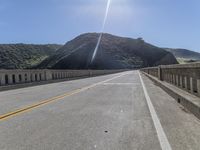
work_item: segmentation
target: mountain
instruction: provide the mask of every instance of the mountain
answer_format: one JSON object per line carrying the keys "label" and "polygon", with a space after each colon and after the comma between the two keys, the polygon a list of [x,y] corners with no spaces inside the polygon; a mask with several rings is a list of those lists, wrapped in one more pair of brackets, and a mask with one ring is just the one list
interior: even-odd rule
{"label": "mountain", "polygon": [[52,44],[42,45],[24,44],[0,44],[0,69],[20,69],[29,68],[34,66],[40,63],[46,58],[54,54],[56,50],[60,48],[61,46],[62,45]]}
{"label": "mountain", "polygon": [[141,38],[135,39],[120,37],[109,34],[103,34],[101,42],[95,59],[93,63],[89,63],[91,62],[92,55],[96,45],[99,35],[98,33],[87,33],[83,34],[68,42],[62,47],[53,55],[44,60],[44,61],[36,67],[40,68],[63,69],[117,69],[130,68],[130,69],[143,67],[154,66],[164,64],[162,65],[171,64],[176,64],[177,62],[176,58],[169,52],[164,49],[157,47],[147,43]]}
{"label": "mountain", "polygon": [[165,49],[173,54],[179,62],[180,63],[187,63],[200,61],[200,53],[185,49],[175,49],[165,48]]}

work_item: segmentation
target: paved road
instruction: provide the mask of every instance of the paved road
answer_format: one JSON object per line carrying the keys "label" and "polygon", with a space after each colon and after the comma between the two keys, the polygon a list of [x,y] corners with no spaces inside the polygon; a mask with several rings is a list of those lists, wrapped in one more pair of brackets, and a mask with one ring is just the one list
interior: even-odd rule
{"label": "paved road", "polygon": [[148,78],[143,75],[139,75],[138,71],[127,72],[103,76],[44,85],[15,90],[0,92],[0,150],[79,150],[158,150],[162,149],[187,150],[200,150],[200,121],[177,104],[174,99],[154,84]]}

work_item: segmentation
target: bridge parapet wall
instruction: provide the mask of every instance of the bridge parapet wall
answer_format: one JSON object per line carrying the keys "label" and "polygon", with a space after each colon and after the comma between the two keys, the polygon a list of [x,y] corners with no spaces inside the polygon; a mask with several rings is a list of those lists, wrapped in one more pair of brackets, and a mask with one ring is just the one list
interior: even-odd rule
{"label": "bridge parapet wall", "polygon": [[125,71],[123,70],[49,70],[45,69],[41,70],[19,70],[21,69],[15,70],[6,70],[2,69],[1,71],[0,69],[0,86],[4,86],[11,85],[20,84],[37,82],[55,80],[64,79],[80,77],[87,77],[100,75],[109,74]]}
{"label": "bridge parapet wall", "polygon": [[199,97],[200,97],[200,63],[192,63],[190,64],[169,65],[163,65],[156,67],[148,68],[144,68],[140,70],[146,73],[158,78],[159,79],[163,81],[165,81],[178,87],[190,93]]}

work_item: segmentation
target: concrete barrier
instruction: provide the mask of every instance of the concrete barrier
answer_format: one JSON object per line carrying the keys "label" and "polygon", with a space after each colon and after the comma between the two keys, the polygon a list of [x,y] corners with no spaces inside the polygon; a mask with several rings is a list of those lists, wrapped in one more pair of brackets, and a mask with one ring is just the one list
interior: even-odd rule
{"label": "concrete barrier", "polygon": [[144,68],[140,70],[153,81],[170,95],[189,111],[193,114],[200,119],[200,68],[200,63],[190,63],[192,64],[176,65],[171,65],[161,66],[150,68]]}
{"label": "concrete barrier", "polygon": [[140,70],[146,73],[158,78],[159,79],[162,81],[165,81],[178,87],[181,89],[186,91],[190,93],[199,97],[200,97],[200,63],[193,63],[189,64],[171,65],[162,65],[157,67],[149,68],[144,68]]}
{"label": "concrete barrier", "polygon": [[6,70],[2,69],[4,70],[0,70],[0,88],[5,86],[25,84],[36,83],[47,81],[66,79],[82,77],[89,77],[93,76],[109,74],[121,72],[126,70],[46,70],[48,69],[40,70]]}

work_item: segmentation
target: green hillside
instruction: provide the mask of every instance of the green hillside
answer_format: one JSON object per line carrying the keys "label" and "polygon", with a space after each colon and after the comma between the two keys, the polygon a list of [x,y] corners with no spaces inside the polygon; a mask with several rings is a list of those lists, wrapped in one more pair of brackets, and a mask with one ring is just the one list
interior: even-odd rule
{"label": "green hillside", "polygon": [[34,66],[38,64],[45,59],[50,56],[54,54],[56,51],[58,49],[62,46],[60,45],[52,44],[42,45],[24,44],[0,44],[0,69],[20,69],[29,68]]}

